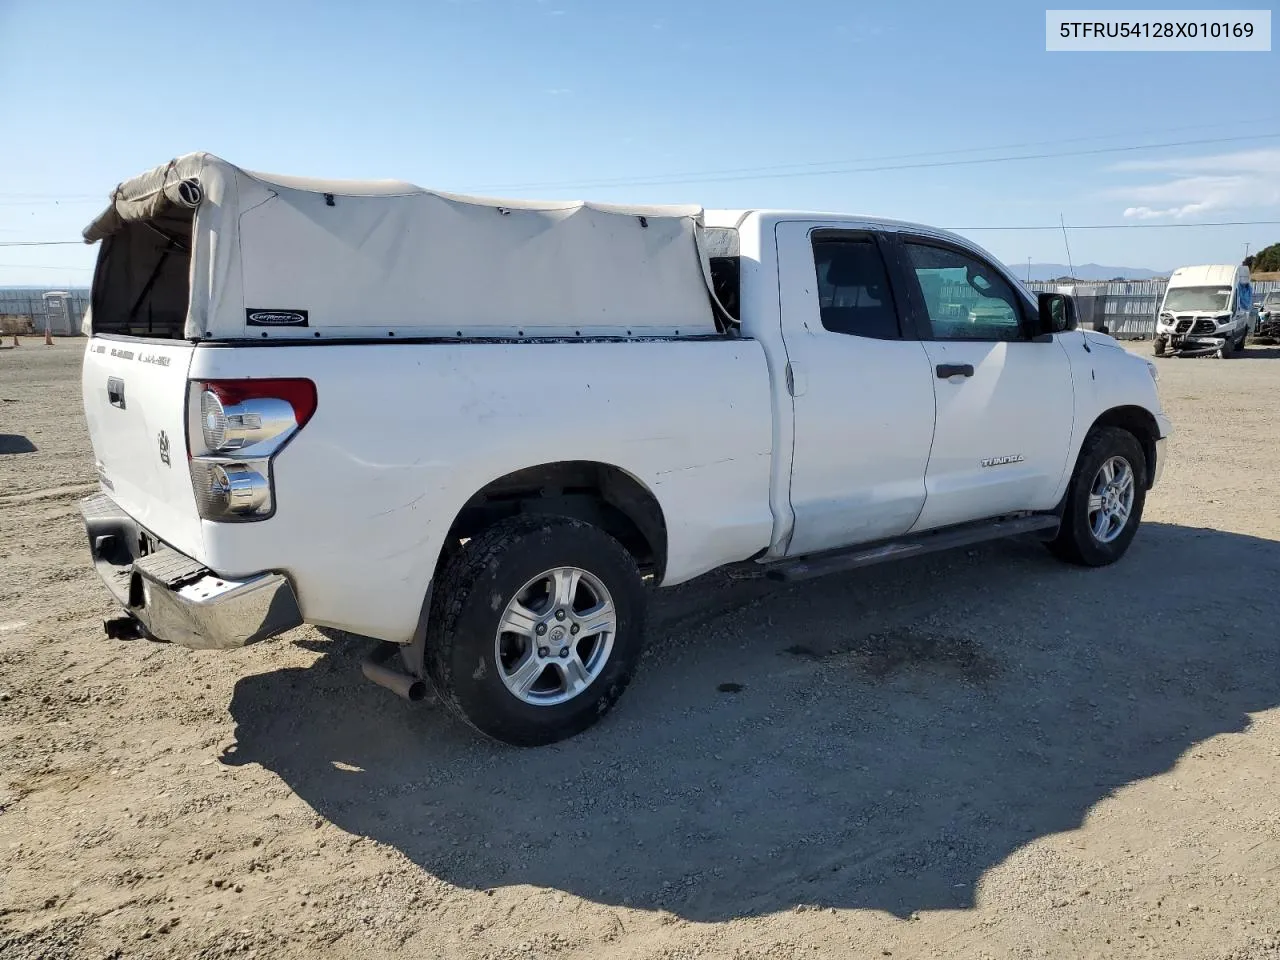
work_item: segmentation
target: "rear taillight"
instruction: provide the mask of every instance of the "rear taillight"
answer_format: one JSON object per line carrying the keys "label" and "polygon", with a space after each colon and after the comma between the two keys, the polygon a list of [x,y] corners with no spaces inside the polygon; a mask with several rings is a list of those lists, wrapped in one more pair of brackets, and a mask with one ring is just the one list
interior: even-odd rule
{"label": "rear taillight", "polygon": [[201,381],[191,381],[188,408],[188,444],[191,478],[200,515],[206,519],[223,521],[264,519],[274,511],[271,468],[274,457],[311,418],[317,406],[316,388],[311,380],[291,378]]}
{"label": "rear taillight", "polygon": [[213,454],[247,450],[265,445],[278,447],[310,419],[316,408],[317,399],[314,383],[304,379],[266,379],[262,380],[193,381],[192,390],[197,394],[203,452]]}

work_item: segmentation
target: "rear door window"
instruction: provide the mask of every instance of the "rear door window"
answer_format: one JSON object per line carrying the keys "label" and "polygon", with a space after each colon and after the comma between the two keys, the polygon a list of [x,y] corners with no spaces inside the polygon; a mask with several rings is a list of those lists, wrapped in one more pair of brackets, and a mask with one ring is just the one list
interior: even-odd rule
{"label": "rear door window", "polygon": [[883,257],[873,237],[816,237],[813,243],[821,321],[826,330],[847,335],[879,339],[901,339],[899,318]]}

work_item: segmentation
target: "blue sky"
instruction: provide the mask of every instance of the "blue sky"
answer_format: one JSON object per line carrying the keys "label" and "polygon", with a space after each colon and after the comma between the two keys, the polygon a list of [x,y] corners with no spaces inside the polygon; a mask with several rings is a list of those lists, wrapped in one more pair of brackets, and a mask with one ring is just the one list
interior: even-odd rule
{"label": "blue sky", "polygon": [[[247,168],[313,176],[405,179],[432,188],[513,195],[823,209],[875,214],[956,227],[1091,224],[1280,219],[1280,137],[1046,159],[854,172],[849,167],[928,163],[1280,133],[1280,106],[1267,107],[1278,65],[1276,53],[1121,54],[1044,52],[1044,5],[998,0],[873,3],[832,0],[431,0],[353,3],[216,2],[189,6],[133,0],[0,0],[0,241],[75,239],[116,182],[181,153],[206,149]],[[1190,262],[1229,262],[1280,237],[1279,226],[1082,231],[1070,234],[1073,259],[1159,269]],[[86,282],[94,253],[82,247],[0,247],[0,284]],[[969,234],[1008,263],[1066,260],[1060,232],[981,231]]]}

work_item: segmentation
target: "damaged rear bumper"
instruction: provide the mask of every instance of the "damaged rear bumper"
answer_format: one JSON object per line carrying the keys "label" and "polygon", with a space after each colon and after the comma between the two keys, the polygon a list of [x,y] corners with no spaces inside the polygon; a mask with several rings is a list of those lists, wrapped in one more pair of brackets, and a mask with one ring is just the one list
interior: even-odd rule
{"label": "damaged rear bumper", "polygon": [[301,624],[302,620],[295,592],[286,575],[269,571],[238,580],[220,577],[195,560],[159,542],[103,493],[80,501],[94,566],[107,587],[122,607],[156,639],[195,649],[228,649],[265,639]]}

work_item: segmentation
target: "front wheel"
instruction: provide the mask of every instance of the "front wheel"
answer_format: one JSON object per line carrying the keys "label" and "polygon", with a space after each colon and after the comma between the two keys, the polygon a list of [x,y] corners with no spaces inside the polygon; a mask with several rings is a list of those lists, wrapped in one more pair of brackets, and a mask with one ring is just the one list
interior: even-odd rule
{"label": "front wheel", "polygon": [[513,745],[536,746],[563,740],[591,726],[611,708],[628,684],[642,651],[646,609],[643,582],[633,557],[607,533],[582,521],[553,516],[518,516],[501,521],[475,537],[448,561],[435,589],[427,639],[426,668],[444,703],[479,732]]}
{"label": "front wheel", "polygon": [[1153,352],[1156,357],[1163,357],[1165,352],[1167,342],[1167,338],[1158,336],[1154,339]]}
{"label": "front wheel", "polygon": [[1143,449],[1132,433],[1116,427],[1095,428],[1085,439],[1068,491],[1059,533],[1048,545],[1061,560],[1084,566],[1104,566],[1119,560],[1127,550],[1140,525],[1147,485],[1147,465]]}

